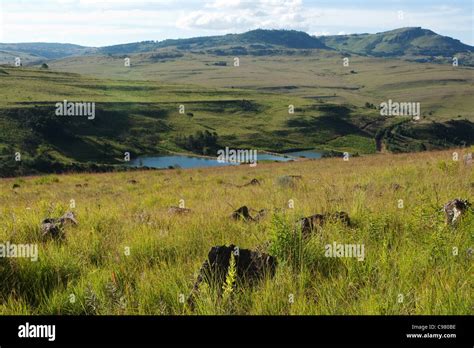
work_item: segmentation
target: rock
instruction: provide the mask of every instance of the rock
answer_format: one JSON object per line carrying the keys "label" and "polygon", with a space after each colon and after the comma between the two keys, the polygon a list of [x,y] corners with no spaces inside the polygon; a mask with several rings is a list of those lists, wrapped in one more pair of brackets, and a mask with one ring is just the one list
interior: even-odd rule
{"label": "rock", "polygon": [[240,187],[254,186],[258,186],[260,185],[260,181],[257,179],[255,178],[253,179],[248,183]]}
{"label": "rock", "polygon": [[229,183],[225,185],[232,186],[240,188],[251,186],[256,186],[260,185],[260,181],[259,180],[254,178],[249,183],[242,185],[237,185],[230,183]]}
{"label": "rock", "polygon": [[318,227],[322,227],[326,222],[331,221],[333,222],[340,221],[346,226],[350,226],[350,219],[348,214],[344,212],[334,212],[336,213],[317,214],[307,217],[300,219],[298,223],[301,229],[301,232],[304,238],[309,237],[312,232]]}
{"label": "rock", "polygon": [[[257,210],[249,208],[247,206],[243,206],[233,212],[230,217],[235,220],[239,220],[257,222],[261,220],[268,215],[268,210],[264,209],[262,209],[258,211]],[[253,218],[250,213],[251,210],[255,212],[255,211],[258,213]]]}
{"label": "rock", "polygon": [[451,225],[456,224],[467,211],[471,207],[471,203],[465,200],[458,198],[448,202],[444,205],[443,209],[445,213],[446,220],[446,224]]}
{"label": "rock", "polygon": [[247,206],[243,206],[231,213],[231,218],[235,220],[253,221],[254,220],[251,216],[249,212],[249,210]]}
{"label": "rock", "polygon": [[342,222],[344,225],[349,226],[351,225],[351,222],[349,216],[346,212],[334,212],[336,213],[325,214],[327,220],[338,221]]}
{"label": "rock", "polygon": [[255,178],[251,180],[249,184],[253,186],[260,185],[260,181],[257,179]]}
{"label": "rock", "polygon": [[256,284],[267,276],[271,278],[275,275],[277,263],[277,259],[270,255],[246,249],[240,249],[234,245],[226,246],[214,246],[209,251],[207,260],[203,263],[193,287],[191,294],[188,299],[188,304],[193,308],[195,296],[198,294],[200,284],[203,282],[207,283],[210,287],[215,287],[220,296],[222,292],[222,287],[225,281],[230,262],[231,254],[234,254],[236,269],[236,284],[240,286],[252,286]]}
{"label": "rock", "polygon": [[58,218],[48,218],[43,220],[41,224],[41,229],[43,237],[50,237],[56,239],[64,237],[63,228],[68,225],[72,224],[73,225],[77,225],[78,223],[73,212],[66,212],[62,217]]}
{"label": "rock", "polygon": [[169,208],[168,211],[169,214],[187,214],[192,212],[191,209],[178,207],[173,206]]}
{"label": "rock", "polygon": [[298,224],[301,230],[302,236],[305,238],[309,237],[313,230],[318,227],[322,227],[322,226],[324,222],[324,216],[320,214],[316,214],[311,216],[303,218],[298,221]]}

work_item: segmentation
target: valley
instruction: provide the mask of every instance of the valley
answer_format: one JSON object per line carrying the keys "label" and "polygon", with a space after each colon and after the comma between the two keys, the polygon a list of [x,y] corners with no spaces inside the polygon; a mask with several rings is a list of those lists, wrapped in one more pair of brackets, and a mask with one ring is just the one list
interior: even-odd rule
{"label": "valley", "polygon": [[[296,150],[321,150],[337,156],[347,151],[353,155],[373,154],[383,148],[391,152],[405,152],[431,150],[472,144],[474,140],[474,98],[474,68],[461,65],[413,62],[397,56],[379,57],[343,52],[322,44],[320,39],[294,31],[257,31],[244,34],[158,42],[147,42],[94,49],[66,46],[63,54],[60,44],[47,60],[47,69],[35,64],[18,67],[3,65],[0,69],[0,121],[2,125],[0,137],[1,175],[6,176],[43,172],[49,163],[53,171],[123,169],[125,153],[130,153],[133,159],[143,156],[175,152],[214,156],[219,148],[231,147],[281,153]],[[94,103],[96,115],[92,121],[81,117],[53,117],[55,104],[65,102]],[[419,106],[419,115],[383,116],[380,107],[390,101],[403,104],[412,103]],[[407,29],[394,35],[419,35],[417,29]],[[22,152],[23,161],[21,165],[12,160],[15,152]],[[27,50],[29,46],[13,48]]]}
{"label": "valley", "polygon": [[[472,157],[474,150],[474,47],[417,26],[370,34],[317,36],[294,30],[251,30],[243,33],[158,41],[152,40],[100,47],[55,43],[0,43],[0,240],[5,241],[0,258],[0,315],[470,315],[473,309],[471,288],[474,175]],[[22,253],[4,253],[12,246],[21,248]],[[81,1],[76,12],[85,10]]]}

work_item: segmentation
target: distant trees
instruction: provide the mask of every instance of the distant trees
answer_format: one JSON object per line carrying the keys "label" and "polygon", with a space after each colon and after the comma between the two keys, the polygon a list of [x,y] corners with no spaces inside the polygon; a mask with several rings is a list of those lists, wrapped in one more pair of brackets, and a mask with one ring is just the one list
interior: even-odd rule
{"label": "distant trees", "polygon": [[176,137],[175,141],[177,145],[189,151],[200,154],[205,155],[215,154],[219,146],[218,143],[218,135],[216,132],[212,132],[212,133],[207,130],[203,131],[197,131],[194,135],[184,136],[180,135]]}
{"label": "distant trees", "polygon": [[374,109],[378,109],[377,108],[374,104],[367,102],[366,101],[365,106],[367,108]]}
{"label": "distant trees", "polygon": [[69,136],[68,128],[70,120],[66,118],[60,118],[56,116],[48,108],[36,108],[32,109],[22,109],[18,111],[18,118],[24,120],[26,126],[33,130],[36,134],[41,134],[48,140],[59,138],[63,138]]}
{"label": "distant trees", "polygon": [[41,65],[42,70],[43,69],[49,69],[49,68],[48,64],[44,63]]}

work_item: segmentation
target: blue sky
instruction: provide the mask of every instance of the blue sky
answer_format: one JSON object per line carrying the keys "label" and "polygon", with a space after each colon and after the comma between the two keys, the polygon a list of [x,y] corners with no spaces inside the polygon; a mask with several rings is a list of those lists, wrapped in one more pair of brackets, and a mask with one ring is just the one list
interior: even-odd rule
{"label": "blue sky", "polygon": [[161,40],[169,38],[181,38],[243,32],[257,28],[302,30],[314,35],[326,35],[360,33],[366,32],[373,33],[408,26],[419,26],[430,29],[438,33],[456,38],[467,44],[474,45],[473,22],[473,0],[453,0],[409,1],[399,0],[377,1],[337,0],[327,1],[305,0],[103,0],[0,0],[0,42],[51,42],[72,43],[90,46],[100,46],[147,40]]}

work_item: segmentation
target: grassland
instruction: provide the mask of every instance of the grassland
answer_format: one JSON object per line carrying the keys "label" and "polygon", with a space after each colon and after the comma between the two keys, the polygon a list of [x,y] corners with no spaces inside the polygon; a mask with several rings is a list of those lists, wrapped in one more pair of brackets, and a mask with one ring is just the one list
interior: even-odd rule
{"label": "grassland", "polygon": [[[262,150],[281,151],[297,148],[320,148],[335,149],[329,141],[356,132],[361,146],[339,145],[340,150],[347,148],[354,152],[370,153],[375,151],[373,134],[358,129],[358,125],[373,119],[374,110],[334,105],[331,113],[337,117],[328,120],[325,103],[269,92],[258,92],[243,89],[207,88],[194,85],[167,84],[150,81],[106,80],[74,74],[27,68],[3,68],[0,87],[3,97],[0,104],[1,140],[0,154],[6,162],[11,161],[16,150],[21,152],[26,163],[33,161],[68,163],[83,162],[118,164],[123,163],[123,152],[130,152],[134,156],[161,153],[168,151],[183,151],[176,143],[175,138],[180,135],[188,136],[204,130],[218,133],[221,146],[250,147]],[[96,102],[96,116],[93,121],[77,118],[59,118],[54,115],[55,103],[62,100]],[[288,105],[294,105],[298,112],[292,115],[288,113]],[[179,114],[179,105],[185,105],[186,114]],[[9,171],[15,172],[15,163],[9,163]],[[16,174],[27,174],[21,171]]]}
{"label": "grassland", "polygon": [[[124,67],[123,56],[80,56],[48,62],[50,69],[2,67],[0,73],[0,124],[0,155],[2,159],[2,175],[21,175],[44,171],[48,162],[50,168],[82,170],[92,163],[115,165],[123,164],[123,152],[131,152],[133,157],[174,151],[187,152],[176,141],[177,137],[192,135],[199,131],[217,132],[220,146],[248,148],[278,152],[294,149],[317,149],[367,154],[383,150],[399,152],[440,149],[474,143],[473,68],[436,64],[413,63],[400,60],[351,56],[349,67],[343,67],[341,53],[325,50],[303,50],[291,55],[265,56],[241,56],[239,68],[233,65],[233,57],[191,52],[173,56],[168,50],[130,55],[131,67]],[[97,118],[92,122],[81,119],[64,119],[51,121],[55,103],[64,100],[96,102]],[[376,105],[388,100],[421,103],[421,120],[416,123],[404,117],[381,117]],[[61,131],[49,137],[34,127],[37,123],[51,125]],[[23,167],[19,168],[12,158],[17,150],[23,154]],[[185,105],[186,114],[179,114],[179,105]],[[288,113],[289,104],[295,107],[295,114]],[[216,62],[226,62],[228,66],[215,66]]]}
{"label": "grassland", "polygon": [[[456,228],[445,226],[440,209],[445,202],[456,197],[474,198],[474,179],[473,168],[452,160],[452,152],[457,151],[461,157],[468,149],[393,155],[385,154],[352,158],[346,162],[340,158],[231,168],[122,173],[58,175],[0,180],[0,240],[15,243],[39,243],[39,259],[36,263],[26,259],[0,258],[0,314],[321,314],[472,314],[472,257],[474,217],[470,212]],[[211,246],[234,243],[242,248],[254,248],[269,240],[274,242],[269,251],[276,250],[279,263],[275,279],[267,279],[254,288],[236,289],[226,301],[218,300],[209,288],[203,287],[193,313],[179,299],[189,294],[197,272]],[[282,240],[292,240],[295,222],[299,217],[337,210],[347,211],[355,225],[347,227],[335,223],[327,225],[307,242],[281,245]],[[70,199],[75,200],[79,225],[67,227],[65,241],[42,241],[39,223],[46,217],[58,216],[70,209]],[[365,244],[365,260],[324,257],[324,245],[335,242]],[[280,209],[259,223],[235,222],[228,217],[232,210],[244,204],[256,209]],[[283,175],[302,175],[303,181],[294,188],[279,186],[277,178]],[[169,215],[166,209],[182,200],[193,213],[183,216]],[[261,186],[238,188],[228,184],[244,184],[253,178],[260,179]],[[295,201],[295,209],[288,209],[288,200]],[[400,198],[404,202],[402,210],[398,207]],[[290,303],[289,295],[294,295],[294,303]]]}
{"label": "grassland", "polygon": [[[332,103],[353,105],[361,108],[368,102],[378,105],[387,99],[421,102],[423,115],[435,120],[441,121],[461,116],[472,120],[472,110],[474,106],[471,96],[474,82],[474,68],[466,67],[454,67],[449,64],[430,64],[406,62],[398,59],[361,57],[356,55],[349,56],[349,66],[343,67],[343,54],[331,51],[319,50],[310,50],[304,55],[300,52],[293,55],[269,56],[240,56],[240,67],[234,67],[234,56],[219,56],[207,54],[185,53],[182,57],[157,60],[152,58],[155,53],[130,55],[131,68],[124,68],[123,56],[113,56],[73,57],[51,62],[50,67],[55,70],[76,73],[104,78],[156,81],[167,83],[219,88],[236,88],[248,90],[258,93],[271,92],[292,98],[294,106],[301,103],[297,96],[312,100],[322,99]],[[227,62],[227,66],[214,66],[219,61]]]}

